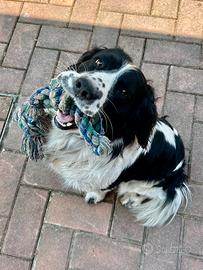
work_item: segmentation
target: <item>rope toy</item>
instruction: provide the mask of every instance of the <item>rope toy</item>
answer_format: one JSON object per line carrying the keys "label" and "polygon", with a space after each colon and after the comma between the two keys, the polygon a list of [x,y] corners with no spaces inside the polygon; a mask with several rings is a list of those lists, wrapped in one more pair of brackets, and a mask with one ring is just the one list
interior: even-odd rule
{"label": "rope toy", "polygon": [[51,126],[51,111],[57,111],[59,107],[62,108],[65,113],[74,116],[76,125],[85,141],[94,153],[99,156],[105,153],[110,153],[111,149],[111,143],[109,139],[104,136],[104,132],[102,124],[102,120],[98,114],[90,117],[81,112],[74,102],[74,101],[62,87],[59,83],[57,79],[52,79],[50,84],[36,90],[31,96],[15,113],[14,120],[17,121],[18,127],[23,130],[23,136],[21,150],[23,152],[31,159],[36,160],[44,158],[43,149],[43,145],[46,141],[47,136],[49,129]]}

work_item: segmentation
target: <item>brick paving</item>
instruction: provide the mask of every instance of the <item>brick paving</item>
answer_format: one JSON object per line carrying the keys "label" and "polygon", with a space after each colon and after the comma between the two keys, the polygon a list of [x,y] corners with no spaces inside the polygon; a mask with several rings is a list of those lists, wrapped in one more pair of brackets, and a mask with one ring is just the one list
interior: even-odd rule
{"label": "brick paving", "polygon": [[[0,0],[0,152],[0,270],[124,270],[203,270],[203,157],[203,0],[86,0],[28,0],[8,1]],[[20,152],[21,133],[12,121],[12,113],[16,105],[21,103],[36,88],[48,82],[53,76],[78,59],[82,52],[95,45],[111,47],[120,46],[131,55],[136,65],[141,68],[156,90],[158,110],[160,114],[169,114],[170,120],[181,133],[186,147],[189,182],[193,193],[193,202],[185,209],[180,209],[179,214],[169,226],[162,228],[147,229],[135,223],[133,217],[120,204],[112,193],[103,203],[96,206],[86,205],[81,197],[67,191],[58,177],[47,169],[46,164],[29,161]]]}

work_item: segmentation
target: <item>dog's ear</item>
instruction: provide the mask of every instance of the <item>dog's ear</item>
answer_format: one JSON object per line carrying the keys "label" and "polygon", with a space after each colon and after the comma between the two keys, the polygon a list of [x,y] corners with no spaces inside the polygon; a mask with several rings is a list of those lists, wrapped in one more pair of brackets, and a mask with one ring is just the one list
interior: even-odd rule
{"label": "dog's ear", "polygon": [[136,136],[139,144],[144,148],[146,148],[151,133],[153,128],[156,123],[157,119],[157,112],[155,103],[154,90],[147,82],[144,76],[140,70],[138,70],[138,82],[137,87],[140,89],[137,89],[138,95],[136,98],[136,103],[133,109],[131,120],[130,120],[132,127],[130,128],[132,133]]}

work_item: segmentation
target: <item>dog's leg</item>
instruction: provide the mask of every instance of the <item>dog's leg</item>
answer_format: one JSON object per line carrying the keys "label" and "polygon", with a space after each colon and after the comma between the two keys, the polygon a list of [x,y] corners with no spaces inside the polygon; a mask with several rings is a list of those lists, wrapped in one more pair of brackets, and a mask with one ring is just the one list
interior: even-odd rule
{"label": "dog's leg", "polygon": [[105,196],[109,191],[110,190],[100,191],[102,190],[97,190],[95,191],[87,192],[85,196],[85,202],[89,203],[90,204],[95,204],[102,201],[105,197]]}

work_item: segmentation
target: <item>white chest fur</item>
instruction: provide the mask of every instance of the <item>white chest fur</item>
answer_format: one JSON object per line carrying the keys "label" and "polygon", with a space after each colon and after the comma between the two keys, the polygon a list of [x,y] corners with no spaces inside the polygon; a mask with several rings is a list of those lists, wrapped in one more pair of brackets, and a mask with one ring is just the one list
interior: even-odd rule
{"label": "white chest fur", "polygon": [[52,168],[59,174],[61,175],[65,182],[65,184],[68,188],[72,188],[80,192],[88,192],[94,190],[98,190],[107,187],[116,180],[124,168],[128,167],[135,161],[142,151],[136,143],[130,146],[125,148],[123,155],[116,158],[110,161],[110,157],[106,155],[96,156],[87,145],[79,133],[77,129],[73,130],[60,130],[54,126],[50,131],[47,144],[45,146],[45,152],[47,159],[50,163]]}

